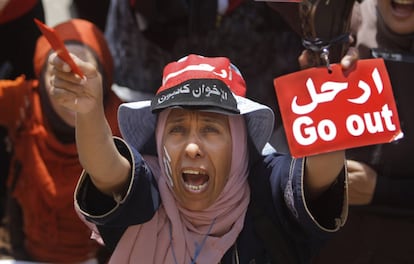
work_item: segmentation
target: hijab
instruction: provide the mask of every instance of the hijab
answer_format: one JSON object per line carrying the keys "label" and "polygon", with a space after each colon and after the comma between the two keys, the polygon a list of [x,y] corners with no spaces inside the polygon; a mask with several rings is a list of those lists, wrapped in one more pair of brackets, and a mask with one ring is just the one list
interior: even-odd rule
{"label": "hijab", "polygon": [[377,7],[377,0],[366,0],[361,3],[356,5],[353,15],[353,30],[356,35],[357,44],[361,58],[372,58],[371,49],[377,49],[379,48],[384,51],[401,52],[405,52],[412,53],[414,50],[414,34],[398,34],[392,31],[386,24],[380,12]]}
{"label": "hijab", "polygon": [[250,189],[247,181],[248,167],[247,132],[243,116],[237,115],[229,115],[230,130],[232,137],[232,154],[230,174],[223,190],[213,205],[203,211],[190,211],[180,205],[174,197],[174,194],[169,186],[163,163],[163,147],[161,143],[165,125],[170,109],[166,109],[159,114],[156,132],[157,149],[159,154],[158,160],[154,157],[145,157],[148,162],[157,181],[162,202],[159,209],[148,223],[129,227],[120,241],[111,259],[111,263],[132,263],[139,259],[141,263],[172,263],[176,264],[189,263],[210,264],[219,262],[227,251],[235,242],[243,227],[245,216],[250,199]]}

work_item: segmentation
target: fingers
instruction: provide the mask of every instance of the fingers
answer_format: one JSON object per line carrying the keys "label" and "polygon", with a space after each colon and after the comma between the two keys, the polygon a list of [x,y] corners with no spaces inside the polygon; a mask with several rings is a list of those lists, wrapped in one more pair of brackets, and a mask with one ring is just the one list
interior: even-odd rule
{"label": "fingers", "polygon": [[312,55],[310,51],[306,49],[305,50],[304,49],[298,59],[298,62],[301,69],[304,69],[312,67],[315,63],[313,59],[312,60]]}
{"label": "fingers", "polygon": [[84,81],[81,79],[77,79],[73,80],[73,74],[69,73],[56,73],[56,74],[52,76],[50,80],[50,84],[52,88],[52,94],[54,95],[56,93],[53,90],[58,89],[67,91],[76,95],[78,95],[82,93],[84,88],[83,87]]}
{"label": "fingers", "polygon": [[78,103],[78,98],[84,96],[84,85],[87,80],[81,78],[77,75],[74,74],[68,64],[58,57],[56,53],[50,55],[48,60],[49,64],[53,66],[51,71],[50,84],[48,92],[52,100],[60,105],[65,107],[69,109],[75,110],[76,106]]}
{"label": "fingers", "polygon": [[50,91],[50,95],[53,96],[53,100],[57,102],[62,105],[67,106],[72,106],[75,104],[77,104],[78,95],[65,89],[59,88],[53,85]]}
{"label": "fingers", "polygon": [[[344,71],[349,70],[355,67],[357,62],[359,59],[359,53],[358,48],[352,46],[348,48],[347,52],[342,58],[340,62],[341,66]],[[316,62],[311,51],[310,51],[306,49],[304,50],[303,50],[298,59],[299,66],[303,69],[304,69],[316,66]],[[350,36],[350,43],[354,42],[354,37]]]}
{"label": "fingers", "polygon": [[85,97],[85,90],[82,84],[76,84],[72,82],[67,81],[62,78],[56,78],[56,76],[51,76],[50,83],[48,91],[50,98],[56,103],[67,108],[67,109],[76,110],[78,104],[79,98]]}
{"label": "fingers", "polygon": [[367,177],[374,178],[378,177],[377,176],[377,174],[375,170],[368,165],[362,162],[357,161],[353,160],[347,160],[347,169],[349,173],[358,172],[363,173],[363,175],[367,175]]}
{"label": "fingers", "polygon": [[[66,63],[54,53],[49,57],[49,63],[52,67],[50,83],[55,89],[62,89],[75,94],[77,96],[84,94],[85,89],[90,89],[90,83],[100,76],[99,72],[93,64],[84,61],[72,54],[70,54],[74,61],[79,67],[83,72],[86,78],[82,78],[78,75],[73,72],[67,63]],[[57,90],[56,94],[63,94],[63,92]]]}
{"label": "fingers", "polygon": [[365,163],[353,160],[347,160],[347,169],[349,173],[357,172],[361,173],[361,172],[365,173],[366,171],[370,169],[370,167],[366,164]]}
{"label": "fingers", "polygon": [[72,72],[69,66],[55,54],[54,54],[49,57],[50,71],[50,76],[49,80],[50,87],[48,90],[51,97],[56,103],[80,114],[85,114],[89,113],[93,110],[103,107],[102,103],[103,99],[102,80],[100,73],[95,65],[93,60],[84,61],[71,54],[74,61],[79,67],[85,76],[84,79]]}
{"label": "fingers", "polygon": [[[78,83],[81,82],[85,82],[86,80],[77,75],[73,73],[69,65],[58,56],[56,51],[49,56],[49,64],[53,65],[56,74],[61,74],[66,73],[66,75],[60,75],[64,78],[69,81],[73,81]],[[80,59],[76,56],[70,52],[71,57],[75,63],[81,70],[84,74],[86,78],[93,78],[97,76],[98,72],[95,66],[88,62],[84,61]]]}
{"label": "fingers", "polygon": [[66,63],[59,57],[58,57],[56,52],[54,52],[49,56],[48,61],[48,63],[52,65],[57,72],[62,72],[67,73],[71,72],[71,70],[70,66]]}
{"label": "fingers", "polygon": [[347,169],[349,173],[350,172],[361,170],[362,166],[361,163],[353,160],[348,160],[346,161],[347,165]]}
{"label": "fingers", "polygon": [[347,70],[353,68],[356,64],[359,58],[359,52],[357,48],[355,47],[349,47],[349,48],[346,54],[341,60],[341,65],[344,70]]}

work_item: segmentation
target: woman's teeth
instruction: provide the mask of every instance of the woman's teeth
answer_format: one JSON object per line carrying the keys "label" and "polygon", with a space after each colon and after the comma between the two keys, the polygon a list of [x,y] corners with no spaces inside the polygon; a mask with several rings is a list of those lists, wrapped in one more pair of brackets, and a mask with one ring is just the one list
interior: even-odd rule
{"label": "woman's teeth", "polygon": [[194,192],[198,192],[196,193],[203,191],[207,186],[207,182],[205,182],[205,183],[201,185],[197,185],[197,186],[185,183],[185,187],[190,191]]}
{"label": "woman's teeth", "polygon": [[191,192],[197,193],[201,192],[207,188],[209,178],[207,174],[203,171],[188,169],[183,171],[183,179],[185,188]]}

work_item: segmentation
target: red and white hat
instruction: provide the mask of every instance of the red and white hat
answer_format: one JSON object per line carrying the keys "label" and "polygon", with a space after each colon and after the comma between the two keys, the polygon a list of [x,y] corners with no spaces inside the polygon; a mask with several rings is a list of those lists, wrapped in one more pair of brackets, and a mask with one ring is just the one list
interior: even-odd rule
{"label": "red and white hat", "polygon": [[274,124],[274,114],[270,108],[245,98],[246,92],[246,84],[239,70],[226,57],[206,57],[191,54],[175,62],[170,63],[164,68],[163,81],[161,86],[152,100],[127,103],[121,105],[118,112],[119,125],[123,138],[143,154],[154,154],[155,146],[155,140],[156,114],[166,108],[179,107],[203,111],[208,111],[231,115],[238,114],[244,115],[249,135],[260,154],[270,138]]}

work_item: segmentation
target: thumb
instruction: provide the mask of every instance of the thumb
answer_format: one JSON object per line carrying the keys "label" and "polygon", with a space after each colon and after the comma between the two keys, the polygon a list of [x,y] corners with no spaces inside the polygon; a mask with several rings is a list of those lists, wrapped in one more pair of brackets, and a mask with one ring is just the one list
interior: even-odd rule
{"label": "thumb", "polygon": [[301,69],[304,69],[312,67],[314,63],[312,59],[312,55],[310,51],[306,49],[302,51],[302,52],[298,58],[298,62]]}
{"label": "thumb", "polygon": [[355,47],[349,47],[346,54],[345,55],[341,60],[341,65],[344,70],[347,70],[352,68],[356,66],[356,62],[358,61],[359,57],[359,52],[357,48]]}
{"label": "thumb", "polygon": [[91,62],[82,60],[82,59],[75,55],[71,53],[70,54],[75,63],[78,67],[79,69],[87,79],[93,78],[97,77],[99,73],[98,72],[97,66],[92,63]]}

